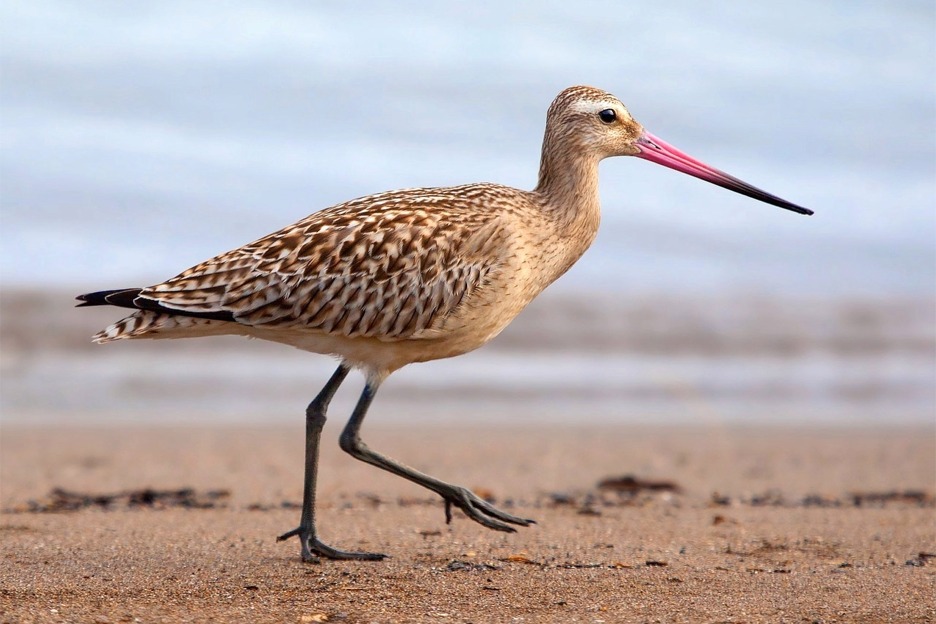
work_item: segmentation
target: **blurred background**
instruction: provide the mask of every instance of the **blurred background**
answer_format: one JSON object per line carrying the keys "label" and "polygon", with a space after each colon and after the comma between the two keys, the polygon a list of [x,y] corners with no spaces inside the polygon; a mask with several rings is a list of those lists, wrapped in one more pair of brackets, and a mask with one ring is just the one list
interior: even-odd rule
{"label": "blurred background", "polygon": [[[122,315],[118,310],[73,310],[73,295],[94,290],[157,283],[210,256],[237,247],[333,203],[388,189],[485,181],[534,187],[546,108],[558,91],[575,83],[596,85],[618,95],[648,130],[703,160],[818,213],[804,218],[634,158],[602,163],[603,230],[588,254],[491,345],[461,358],[403,369],[384,386],[373,422],[681,422],[830,424],[933,423],[936,407],[936,8],[932,1],[735,3],[545,1],[521,3],[318,2],[72,2],[33,0],[0,4],[0,290],[3,423],[301,422],[302,411],[335,365],[329,359],[278,346],[234,339],[90,345],[89,336]],[[338,409],[348,409],[360,384],[341,393]]]}

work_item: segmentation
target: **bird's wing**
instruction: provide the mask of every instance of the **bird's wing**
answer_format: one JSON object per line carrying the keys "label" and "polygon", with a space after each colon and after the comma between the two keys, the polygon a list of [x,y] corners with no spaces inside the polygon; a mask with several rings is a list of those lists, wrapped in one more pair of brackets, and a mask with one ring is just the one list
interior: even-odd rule
{"label": "bird's wing", "polygon": [[137,297],[157,302],[162,310],[201,315],[229,313],[236,322],[251,326],[300,328],[349,337],[363,336],[387,340],[427,337],[502,266],[501,250],[506,232],[495,212],[436,210],[425,196],[407,201],[405,197],[392,200],[369,199],[367,205],[351,202],[315,214],[276,233],[202,263],[161,284],[144,289]]}

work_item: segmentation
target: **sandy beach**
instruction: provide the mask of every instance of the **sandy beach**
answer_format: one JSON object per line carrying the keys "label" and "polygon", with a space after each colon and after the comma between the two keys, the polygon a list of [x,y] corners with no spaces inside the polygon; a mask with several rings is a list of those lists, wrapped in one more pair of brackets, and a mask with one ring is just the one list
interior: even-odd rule
{"label": "sandy beach", "polygon": [[[379,550],[391,556],[381,563],[300,563],[297,542],[276,543],[275,536],[297,524],[301,497],[302,427],[242,427],[4,428],[2,442],[2,622],[929,622],[936,618],[936,535],[934,531],[934,431],[930,428],[553,427],[375,428],[364,433],[372,446],[439,477],[467,485],[515,513],[535,518],[539,524],[511,535],[489,531],[458,514],[446,526],[441,502],[417,487],[358,462],[341,453],[329,428],[322,459],[320,531],[324,539],[341,548]],[[50,495],[56,487],[71,493],[114,497],[93,501]],[[80,508],[58,512],[66,502]]]}
{"label": "sandy beach", "polygon": [[331,361],[275,345],[231,339],[91,346],[88,335],[117,317],[111,310],[73,310],[71,292],[5,292],[0,300],[0,412],[0,622],[128,622],[927,622],[936,620],[936,431],[933,424],[933,300],[607,299],[597,307],[561,297],[537,303],[491,346],[460,358],[409,368],[390,378],[362,432],[370,446],[441,479],[469,487],[496,504],[538,523],[513,534],[492,532],[456,513],[446,526],[442,501],[416,486],[356,461],[339,450],[336,439],[361,385],[357,377],[335,399],[325,432],[319,493],[319,527],[322,540],[336,547],[384,552],[387,561],[301,563],[297,541],[276,543],[276,536],[298,525],[302,486],[303,408],[331,370]]}

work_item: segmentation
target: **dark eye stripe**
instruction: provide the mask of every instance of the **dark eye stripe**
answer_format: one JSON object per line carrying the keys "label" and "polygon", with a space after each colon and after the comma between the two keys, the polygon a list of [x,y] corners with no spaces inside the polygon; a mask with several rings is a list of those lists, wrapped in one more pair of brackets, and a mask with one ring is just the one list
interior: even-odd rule
{"label": "dark eye stripe", "polygon": [[610,124],[616,120],[616,112],[612,109],[605,109],[597,113],[602,122]]}

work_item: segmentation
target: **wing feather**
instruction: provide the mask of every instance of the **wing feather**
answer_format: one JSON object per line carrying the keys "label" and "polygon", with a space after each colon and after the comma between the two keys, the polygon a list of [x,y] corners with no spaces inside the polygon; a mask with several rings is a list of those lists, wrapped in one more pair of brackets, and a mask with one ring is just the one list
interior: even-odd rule
{"label": "wing feather", "polygon": [[[507,232],[496,210],[481,210],[467,204],[459,211],[457,195],[427,195],[416,190],[390,193],[355,201],[316,213],[292,226],[196,266],[163,283],[143,290],[139,296],[159,303],[163,309],[192,310],[200,313],[229,312],[237,323],[253,326],[298,328],[351,337],[359,336],[393,340],[431,335],[431,328],[452,314],[504,263],[499,250]],[[440,211],[437,204],[444,201],[446,206]]]}

